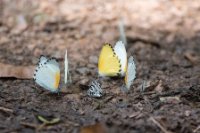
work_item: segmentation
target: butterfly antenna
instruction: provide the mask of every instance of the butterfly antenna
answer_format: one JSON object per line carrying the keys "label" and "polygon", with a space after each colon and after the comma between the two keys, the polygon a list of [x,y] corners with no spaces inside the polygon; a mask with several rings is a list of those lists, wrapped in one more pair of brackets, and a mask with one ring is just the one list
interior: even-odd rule
{"label": "butterfly antenna", "polygon": [[124,44],[126,48],[127,46],[127,41],[125,32],[125,28],[123,19],[122,18],[119,22],[119,26],[120,38],[119,38]]}

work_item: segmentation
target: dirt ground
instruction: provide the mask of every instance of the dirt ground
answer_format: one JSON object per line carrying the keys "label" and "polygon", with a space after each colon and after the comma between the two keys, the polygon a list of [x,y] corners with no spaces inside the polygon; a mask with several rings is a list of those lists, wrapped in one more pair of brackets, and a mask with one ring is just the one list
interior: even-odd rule
{"label": "dirt ground", "polygon": [[[65,50],[68,50],[70,72],[72,76],[72,84],[63,90],[58,94],[53,94],[43,89],[35,83],[33,79],[24,79],[9,77],[0,77],[0,132],[55,132],[110,133],[120,133],[124,132],[141,133],[200,133],[200,22],[200,2],[187,0],[183,1],[174,0],[162,1],[116,0],[111,0],[107,1],[101,0],[78,0],[75,2],[71,0],[37,0],[33,1],[25,0],[16,1],[8,0],[0,0],[0,63],[14,65],[13,69],[17,66],[36,66],[39,59],[40,55],[46,55],[50,57],[56,57],[61,65],[61,69],[63,74],[63,65]],[[118,22],[123,19],[128,43],[127,48],[128,56],[132,55],[135,58],[137,70],[136,78],[128,94],[122,93],[120,89],[123,83],[123,78],[105,79],[100,80],[105,95],[99,99],[88,97],[86,93],[89,83],[98,77],[97,70],[98,57],[104,42],[113,44],[119,39]],[[59,118],[59,122],[51,124],[45,124],[38,120],[37,116],[41,116],[47,119]],[[4,66],[0,66],[1,71]]]}

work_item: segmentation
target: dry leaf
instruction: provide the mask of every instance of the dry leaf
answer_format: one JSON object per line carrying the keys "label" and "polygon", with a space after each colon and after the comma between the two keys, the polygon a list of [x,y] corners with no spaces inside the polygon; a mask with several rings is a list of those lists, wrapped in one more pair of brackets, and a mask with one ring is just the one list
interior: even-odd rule
{"label": "dry leaf", "polygon": [[159,80],[159,81],[156,87],[155,88],[156,91],[160,93],[162,92],[164,88],[163,87],[162,80]]}
{"label": "dry leaf", "polygon": [[0,63],[0,78],[7,78],[12,77],[20,79],[31,79],[33,76],[34,71],[35,67],[33,66],[15,66],[13,65]]}
{"label": "dry leaf", "polygon": [[178,96],[171,96],[167,97],[160,97],[160,101],[162,102],[169,103],[180,103],[181,101],[180,102],[180,97]]}
{"label": "dry leaf", "polygon": [[100,123],[95,123],[97,124],[82,127],[80,131],[80,133],[107,133],[107,129],[106,129],[105,125],[104,125]]}
{"label": "dry leaf", "polygon": [[189,117],[191,115],[191,111],[190,110],[186,110],[184,114],[185,114],[186,117]]}

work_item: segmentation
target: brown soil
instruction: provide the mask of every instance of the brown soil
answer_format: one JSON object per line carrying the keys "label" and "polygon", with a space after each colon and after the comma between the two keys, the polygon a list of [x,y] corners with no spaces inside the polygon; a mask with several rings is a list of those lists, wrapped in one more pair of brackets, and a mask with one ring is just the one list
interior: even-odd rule
{"label": "brown soil", "polygon": [[[141,2],[136,0],[123,2],[124,1],[114,1],[104,2],[100,0],[81,1],[73,2],[69,0],[41,1],[35,1],[23,0],[19,1],[3,0],[0,4],[0,62],[18,66],[23,66],[36,65],[40,55],[45,55],[58,58],[63,72],[63,63],[64,53],[67,48],[68,52],[70,71],[73,83],[59,94],[52,94],[35,84],[33,80],[24,80],[13,78],[0,78],[0,132],[84,132],[83,126],[101,123],[99,128],[104,128],[109,132],[128,132],[141,133],[146,132],[150,133],[163,132],[185,133],[196,132],[200,132],[200,40],[200,26],[199,21],[200,5],[200,1],[185,1],[183,2],[170,0],[168,1]],[[123,79],[100,79],[105,95],[101,98],[97,99],[88,97],[86,93],[89,83],[98,77],[97,72],[97,60],[103,43],[108,42],[113,45],[119,39],[118,22],[122,17],[124,20],[128,44],[127,48],[128,56],[133,55],[136,61],[137,71],[136,79],[129,93],[127,94],[122,93],[120,89],[123,83]],[[60,122],[52,125],[43,125],[37,118],[38,115],[48,118],[60,118]],[[146,84],[145,90],[141,91],[142,85]],[[105,133],[104,129],[99,130]]]}

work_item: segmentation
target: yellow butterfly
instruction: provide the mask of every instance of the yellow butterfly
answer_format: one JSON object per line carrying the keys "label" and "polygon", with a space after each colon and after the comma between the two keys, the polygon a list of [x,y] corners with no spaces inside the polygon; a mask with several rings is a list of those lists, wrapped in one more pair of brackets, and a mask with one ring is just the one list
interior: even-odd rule
{"label": "yellow butterfly", "polygon": [[121,71],[121,64],[119,59],[114,50],[110,44],[105,44],[102,49],[100,53],[98,64],[98,71],[99,75],[105,77],[103,76],[108,76],[112,77],[120,75]]}

